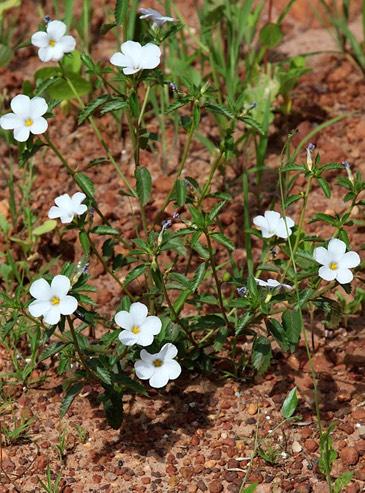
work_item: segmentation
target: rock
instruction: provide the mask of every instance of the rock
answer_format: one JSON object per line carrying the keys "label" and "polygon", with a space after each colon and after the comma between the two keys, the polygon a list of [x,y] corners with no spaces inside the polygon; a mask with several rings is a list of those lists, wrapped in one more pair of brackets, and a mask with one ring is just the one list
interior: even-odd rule
{"label": "rock", "polygon": [[258,409],[258,405],[255,401],[255,403],[250,403],[247,407],[247,413],[250,415],[255,415],[257,413]]}
{"label": "rock", "polygon": [[354,465],[358,462],[359,458],[359,455],[355,447],[344,447],[340,452],[340,456],[342,461],[344,465],[351,466],[349,465]]}
{"label": "rock", "polygon": [[313,493],[329,493],[329,489],[327,483],[324,481],[322,481],[315,484],[313,484],[313,490],[312,488]]}
{"label": "rock", "polygon": [[294,441],[292,445],[292,451],[295,453],[299,453],[301,452],[303,448],[299,442],[298,441]]}
{"label": "rock", "polygon": [[311,439],[306,439],[304,443],[304,446],[308,452],[315,452],[318,448],[318,444],[315,440]]}
{"label": "rock", "polygon": [[361,456],[365,454],[365,441],[364,439],[360,439],[355,442],[354,445],[357,451]]}
{"label": "rock", "polygon": [[208,488],[203,480],[199,479],[201,480],[199,480],[197,485],[199,490],[203,492],[205,492],[209,489]]}
{"label": "rock", "polygon": [[222,483],[219,480],[215,480],[208,484],[209,492],[212,493],[219,493],[223,492],[223,487]]}

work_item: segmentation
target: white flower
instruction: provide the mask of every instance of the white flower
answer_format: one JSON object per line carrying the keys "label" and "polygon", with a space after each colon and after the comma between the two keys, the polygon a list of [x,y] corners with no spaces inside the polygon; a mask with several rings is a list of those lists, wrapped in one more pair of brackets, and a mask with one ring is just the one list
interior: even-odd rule
{"label": "white flower", "polygon": [[75,49],[76,41],[74,37],[69,35],[65,36],[67,25],[61,21],[55,20],[49,22],[47,25],[46,32],[42,31],[38,31],[32,35],[31,42],[33,45],[39,48],[38,53],[39,58],[43,62],[55,61],[56,62],[60,61],[63,57],[65,53],[71,52]]}
{"label": "white flower", "polygon": [[138,378],[145,380],[149,379],[149,383],[152,387],[157,388],[163,387],[171,380],[178,378],[181,372],[181,366],[174,359],[178,353],[176,346],[170,343],[166,343],[158,353],[152,355],[143,349],[140,353],[140,360],[137,360],[134,365],[136,372]]}
{"label": "white flower", "polygon": [[346,252],[346,244],[341,240],[333,238],[328,242],[328,248],[320,247],[315,248],[313,255],[315,260],[323,266],[320,268],[318,273],[321,278],[327,281],[337,280],[341,284],[351,283],[353,275],[350,269],[360,265],[360,257],[356,252],[352,251]]}
{"label": "white flower", "polygon": [[281,288],[279,289],[291,290],[292,288],[290,285],[282,283],[274,279],[269,279],[266,281],[256,278],[255,279],[256,283],[261,287],[265,287],[270,289]]}
{"label": "white flower", "polygon": [[152,43],[148,43],[144,46],[137,42],[131,41],[127,41],[121,44],[121,52],[114,53],[110,59],[111,63],[119,67],[123,67],[123,74],[130,75],[145,69],[152,69],[157,67],[160,63],[161,50],[158,46]]}
{"label": "white flower", "polygon": [[138,12],[143,15],[140,15],[140,19],[144,19],[148,20],[152,22],[152,26],[154,29],[163,26],[165,23],[170,22],[174,22],[175,20],[174,18],[166,16],[164,16],[157,11],[151,8],[140,8]]}
{"label": "white flower", "polygon": [[34,317],[38,317],[43,316],[44,322],[50,325],[55,325],[60,321],[61,315],[70,315],[77,309],[78,303],[74,297],[67,294],[71,287],[70,279],[63,275],[57,275],[52,280],[51,285],[43,278],[37,280],[30,285],[30,294],[36,299],[28,307],[30,314]]}
{"label": "white flower", "polygon": [[4,114],[0,119],[0,127],[6,130],[14,130],[14,139],[20,142],[25,142],[29,137],[30,133],[37,135],[46,132],[48,125],[47,120],[42,116],[48,111],[48,106],[45,99],[41,97],[35,97],[31,99],[28,96],[20,94],[13,98],[10,104],[13,113]]}
{"label": "white flower", "polygon": [[56,205],[51,207],[48,213],[48,217],[51,219],[60,218],[62,223],[71,223],[75,215],[79,216],[85,213],[87,209],[86,205],[81,203],[86,197],[85,193],[76,192],[71,198],[69,194],[64,194],[57,197],[54,201]]}
{"label": "white flower", "polygon": [[261,215],[257,216],[253,219],[253,223],[260,229],[264,238],[269,238],[276,235],[277,236],[285,239],[292,234],[291,228],[295,225],[294,221],[288,217],[282,218],[278,212],[274,211],[265,211],[264,216]]}
{"label": "white flower", "polygon": [[143,346],[148,346],[152,344],[155,335],[159,334],[161,330],[162,324],[159,318],[155,316],[147,316],[148,312],[147,306],[139,302],[131,304],[129,312],[125,311],[119,311],[114,318],[117,325],[124,329],[119,335],[119,339],[124,345],[129,346],[136,344]]}

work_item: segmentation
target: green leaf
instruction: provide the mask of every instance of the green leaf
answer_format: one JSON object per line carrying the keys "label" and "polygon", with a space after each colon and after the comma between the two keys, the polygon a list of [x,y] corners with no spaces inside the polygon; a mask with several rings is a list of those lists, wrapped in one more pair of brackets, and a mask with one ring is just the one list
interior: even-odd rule
{"label": "green leaf", "polygon": [[50,345],[42,351],[42,352],[39,357],[38,361],[41,362],[50,357],[56,354],[64,348],[67,345],[61,342],[57,342]]}
{"label": "green leaf", "polygon": [[100,114],[103,115],[109,112],[120,110],[125,108],[128,107],[128,102],[122,97],[115,97],[104,103],[100,110]]}
{"label": "green leaf", "polygon": [[121,25],[123,21],[124,8],[125,4],[128,6],[128,0],[116,0],[114,12],[114,15],[115,21],[117,25]]}
{"label": "green leaf", "polygon": [[233,119],[234,117],[234,115],[224,106],[216,103],[208,102],[205,105],[206,109],[207,109],[213,112],[224,116],[228,118],[229,119]]}
{"label": "green leaf", "polygon": [[136,183],[136,187],[137,195],[143,207],[149,202],[151,196],[152,186],[152,179],[148,169],[142,166],[137,166],[135,173]]}
{"label": "green leaf", "polygon": [[257,489],[258,483],[253,483],[251,484],[243,490],[238,493],[255,493],[256,489]]}
{"label": "green leaf", "polygon": [[270,341],[264,336],[260,336],[255,339],[253,346],[251,359],[253,367],[257,370],[258,374],[263,374],[269,368],[271,360],[272,354]]}
{"label": "green leaf", "polygon": [[119,235],[119,231],[117,229],[107,225],[101,225],[94,227],[91,231],[92,233],[102,235]]}
{"label": "green leaf", "polygon": [[247,126],[252,128],[262,135],[265,135],[264,129],[258,121],[250,116],[242,116],[244,117],[239,117],[239,120],[243,121],[246,125]]}
{"label": "green leaf", "polygon": [[330,187],[328,183],[324,178],[320,177],[317,178],[317,179],[320,186],[326,197],[329,198],[331,197],[331,192]]}
{"label": "green leaf", "polygon": [[32,232],[33,235],[36,236],[40,236],[49,232],[55,229],[57,225],[57,221],[52,219],[46,221],[40,226],[36,227]]}
{"label": "green leaf", "polygon": [[130,283],[141,275],[146,271],[147,266],[144,264],[137,266],[129,272],[125,278],[124,285],[125,287],[129,285]]}
{"label": "green leaf", "polygon": [[4,44],[0,44],[0,67],[4,67],[7,66],[13,57],[14,55],[14,51],[8,46]]}
{"label": "green leaf", "polygon": [[75,50],[65,56],[62,62],[64,71],[70,76],[72,77],[73,74],[77,74],[80,73],[82,63],[81,62],[81,55],[79,51]]}
{"label": "green leaf", "polygon": [[85,384],[82,382],[77,382],[69,387],[63,400],[60,409],[60,413],[61,417],[64,417],[71,405],[75,398],[80,392]]}
{"label": "green leaf", "polygon": [[295,349],[297,344],[299,343],[301,334],[303,321],[302,320],[301,312],[298,310],[286,310],[282,316],[282,323],[288,340],[291,345],[290,350],[293,352]]}
{"label": "green leaf", "polygon": [[280,346],[283,351],[288,351],[290,345],[286,335],[285,331],[280,323],[275,319],[268,319],[270,320],[266,320],[266,325],[268,330],[273,336]]}
{"label": "green leaf", "polygon": [[186,183],[184,179],[178,179],[175,186],[176,200],[178,206],[181,207],[185,204],[187,194],[187,190]]}
{"label": "green leaf", "polygon": [[104,395],[102,397],[102,401],[106,417],[109,425],[114,429],[119,429],[123,421],[123,413],[122,394],[115,392],[111,390],[106,390]]}
{"label": "green leaf", "polygon": [[232,241],[225,236],[224,234],[217,232],[213,233],[212,232],[209,236],[219,243],[226,247],[228,250],[232,251],[236,248],[235,247]]}
{"label": "green leaf", "polygon": [[192,293],[195,292],[203,280],[207,269],[206,264],[207,263],[201,263],[196,271],[193,279],[191,283],[191,287],[190,288]]}
{"label": "green leaf", "polygon": [[343,473],[335,480],[334,487],[334,493],[341,493],[346,486],[351,482],[353,476],[353,472],[347,471]]}
{"label": "green leaf", "polygon": [[288,394],[284,401],[281,409],[281,413],[283,417],[287,419],[293,416],[298,404],[298,399],[296,391],[296,387],[294,387]]}
{"label": "green leaf", "polygon": [[[55,99],[62,101],[72,99],[76,97],[73,90],[65,79],[61,77],[59,77],[48,87],[47,91],[50,96]],[[68,74],[67,77],[71,82],[78,96],[81,97],[86,95],[91,92],[92,87],[91,83],[77,74]]]}
{"label": "green leaf", "polygon": [[265,25],[261,30],[259,36],[260,41],[263,46],[267,48],[273,48],[277,46],[281,41],[283,37],[283,34],[279,25],[271,22]]}
{"label": "green leaf", "polygon": [[87,234],[85,231],[81,231],[79,234],[79,240],[84,254],[88,257],[90,253],[90,242]]}
{"label": "green leaf", "polygon": [[105,384],[110,385],[112,384],[111,375],[109,371],[101,366],[97,366],[95,370],[96,373],[102,382],[107,383]]}
{"label": "green leaf", "polygon": [[88,105],[83,108],[79,115],[78,119],[78,123],[79,125],[83,123],[97,108],[103,104],[109,99],[109,95],[103,95],[90,102]]}
{"label": "green leaf", "polygon": [[95,192],[95,188],[93,183],[91,179],[86,175],[82,173],[76,173],[74,177],[76,182],[84,193],[90,198],[93,198],[93,196]]}

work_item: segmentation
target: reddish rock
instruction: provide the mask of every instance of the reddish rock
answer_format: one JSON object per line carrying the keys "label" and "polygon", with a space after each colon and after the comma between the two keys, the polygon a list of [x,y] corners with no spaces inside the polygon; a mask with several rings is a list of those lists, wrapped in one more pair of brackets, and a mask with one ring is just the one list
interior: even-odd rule
{"label": "reddish rock", "polygon": [[223,492],[223,487],[222,483],[219,480],[215,480],[208,484],[209,492],[212,493],[219,493]]}
{"label": "reddish rock", "polygon": [[308,452],[315,452],[318,448],[318,444],[315,440],[311,439],[306,439],[304,443],[304,446]]}
{"label": "reddish rock", "polygon": [[356,441],[355,441],[354,445],[357,451],[361,456],[365,454],[365,439],[361,439]]}
{"label": "reddish rock", "polygon": [[351,466],[349,465],[354,465],[358,462],[359,456],[359,455],[355,447],[344,447],[340,452],[340,456],[342,461],[344,465]]}

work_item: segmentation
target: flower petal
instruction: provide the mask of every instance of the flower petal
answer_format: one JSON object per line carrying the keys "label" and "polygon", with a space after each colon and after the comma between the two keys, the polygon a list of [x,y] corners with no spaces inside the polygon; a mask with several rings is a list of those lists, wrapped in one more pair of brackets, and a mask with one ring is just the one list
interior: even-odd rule
{"label": "flower petal", "polygon": [[73,206],[71,198],[68,194],[64,194],[55,198],[55,204],[62,209],[70,213],[74,212],[73,211]]}
{"label": "flower petal", "polygon": [[149,380],[149,384],[154,388],[161,388],[163,387],[168,383],[169,379],[168,369],[163,365],[159,368],[155,368],[155,369],[154,373]]}
{"label": "flower petal", "polygon": [[69,35],[65,36],[63,36],[59,41],[60,46],[61,46],[64,53],[68,53],[73,51],[75,49],[76,45],[76,40],[73,36]]}
{"label": "flower petal", "polygon": [[341,284],[345,284],[349,283],[353,280],[353,276],[352,271],[346,268],[341,268],[336,271],[336,280]]}
{"label": "flower petal", "polygon": [[160,63],[161,50],[158,46],[152,43],[147,43],[146,45],[142,47],[142,62],[143,68],[148,69],[152,69],[157,67]]}
{"label": "flower petal", "polygon": [[256,283],[258,286],[265,287],[267,286],[267,282],[263,280],[256,278],[255,279]]}
{"label": "flower petal", "polygon": [[74,313],[78,306],[78,304],[77,300],[73,296],[67,295],[62,298],[58,306],[59,310],[62,315],[69,315],[73,313]]}
{"label": "flower petal", "polygon": [[67,294],[71,287],[71,283],[68,277],[64,275],[58,275],[53,278],[53,279],[51,283],[51,287],[52,295],[55,295],[59,297],[63,297]]}
{"label": "flower petal", "polygon": [[336,238],[334,238],[329,241],[328,246],[327,248],[330,253],[338,258],[346,253],[346,245],[343,241]]}
{"label": "flower petal", "polygon": [[53,206],[49,209],[48,213],[48,217],[51,219],[53,219],[60,218],[62,214],[62,210],[58,207],[57,206]]}
{"label": "flower petal", "polygon": [[268,229],[268,223],[264,216],[260,215],[253,218],[253,223],[259,228]]}
{"label": "flower petal", "polygon": [[76,193],[72,195],[71,199],[74,206],[78,206],[86,199],[86,195],[84,193],[80,192],[76,192]]}
{"label": "flower petal", "polygon": [[46,131],[48,127],[48,123],[46,119],[42,117],[37,117],[33,122],[33,123],[30,128],[30,130],[33,134],[38,135],[43,133],[46,132]]}
{"label": "flower petal", "polygon": [[361,261],[360,257],[355,251],[351,251],[344,254],[340,261],[340,268],[353,268],[359,265]]}
{"label": "flower petal", "polygon": [[335,279],[338,271],[330,269],[330,268],[326,266],[321,266],[318,273],[318,276],[327,281],[331,281]]}
{"label": "flower petal", "polygon": [[48,62],[52,60],[52,51],[50,47],[48,45],[47,47],[43,47],[38,50],[38,55],[39,59],[43,62]]}
{"label": "flower petal", "polygon": [[24,125],[23,119],[21,118],[17,115],[13,113],[9,113],[4,115],[0,118],[0,125],[3,129],[8,130],[12,130],[16,128],[21,127]]}
{"label": "flower petal", "polygon": [[281,218],[279,222],[274,226],[275,228],[275,234],[280,238],[286,239],[287,238],[292,234],[292,232],[287,223],[286,225],[284,219]]}
{"label": "flower petal", "polygon": [[14,129],[14,139],[20,142],[24,142],[27,141],[30,135],[30,129],[27,127],[23,126]]}
{"label": "flower petal", "polygon": [[313,253],[313,257],[316,261],[322,265],[327,265],[330,263],[331,259],[331,258],[326,248],[322,247],[319,247],[315,248]]}
{"label": "flower petal", "polygon": [[56,20],[49,22],[47,26],[47,33],[49,37],[50,38],[56,41],[58,41],[65,35],[66,29],[66,24],[61,21],[57,20]]}
{"label": "flower petal", "polygon": [[46,101],[43,97],[33,97],[30,102],[30,114],[33,119],[40,117],[45,114],[48,110],[48,105]]}
{"label": "flower petal", "polygon": [[132,318],[134,325],[141,326],[144,322],[146,319],[148,313],[148,309],[147,306],[142,303],[138,302],[136,302],[131,304],[129,312]]}
{"label": "flower petal", "polygon": [[118,337],[121,342],[125,345],[127,346],[131,346],[137,343],[137,335],[133,334],[131,331],[127,330],[122,330],[119,335]]}
{"label": "flower petal", "polygon": [[47,313],[45,313],[43,318],[44,322],[50,325],[55,325],[60,321],[61,317],[59,309],[53,306],[51,307]]}
{"label": "flower petal", "polygon": [[30,313],[33,317],[39,317],[45,314],[52,306],[50,302],[49,301],[39,300],[35,300],[29,305],[28,309]]}
{"label": "flower petal", "polygon": [[129,330],[133,327],[133,321],[132,317],[129,312],[123,310],[118,312],[117,312],[114,318],[115,321],[118,326],[124,329]]}
{"label": "flower petal", "polygon": [[136,335],[136,343],[141,346],[145,347],[150,346],[153,342],[154,337],[153,334],[147,331],[142,331],[142,330],[137,334]]}
{"label": "flower petal", "polygon": [[145,380],[151,378],[154,372],[154,366],[151,364],[149,364],[142,360],[137,360],[134,365],[137,377],[143,380]]}
{"label": "flower petal", "polygon": [[142,47],[140,43],[138,42],[133,41],[129,40],[121,44],[121,52],[128,57],[134,61],[139,61],[142,53]]}
{"label": "flower petal", "polygon": [[23,116],[29,114],[30,104],[30,99],[28,96],[20,94],[20,95],[15,96],[12,100],[10,104],[12,110],[15,114]]}
{"label": "flower petal", "polygon": [[32,283],[29,290],[31,296],[38,300],[43,300],[41,301],[49,300],[51,296],[51,288],[49,284],[45,279],[41,278]]}
{"label": "flower petal", "polygon": [[178,353],[178,351],[175,345],[171,343],[166,343],[161,349],[157,356],[159,358],[164,360],[168,359],[172,359],[176,357]]}
{"label": "flower petal", "polygon": [[46,32],[42,31],[38,31],[32,35],[31,40],[32,45],[37,47],[40,48],[44,48],[48,46],[49,44],[49,38]]}
{"label": "flower petal", "polygon": [[60,61],[63,57],[64,56],[64,52],[61,44],[59,43],[58,42],[55,46],[47,48],[49,49],[50,59],[52,61],[56,61],[56,62]]}
{"label": "flower petal", "polygon": [[116,53],[115,53],[111,56],[110,61],[111,64],[120,67],[127,67],[132,65],[132,60],[128,57],[119,52],[118,52]]}
{"label": "flower petal", "polygon": [[160,319],[156,316],[148,316],[143,322],[140,326],[142,332],[143,331],[149,332],[153,335],[156,335],[160,333],[162,325],[162,323]]}
{"label": "flower petal", "polygon": [[144,361],[152,363],[155,360],[159,353],[155,354],[152,354],[147,351],[143,349],[140,353],[140,358]]}
{"label": "flower petal", "polygon": [[272,230],[274,226],[275,225],[280,221],[280,213],[275,211],[265,211],[264,216],[271,228]]}
{"label": "flower petal", "polygon": [[62,225],[63,224],[68,224],[72,222],[74,217],[74,214],[72,213],[68,213],[68,214],[63,211],[62,210],[62,215],[60,217]]}
{"label": "flower petal", "polygon": [[180,375],[182,370],[180,365],[177,361],[173,360],[168,360],[164,365],[164,366],[168,372],[169,378],[169,379],[173,380],[178,378]]}
{"label": "flower petal", "polygon": [[138,68],[130,67],[126,67],[124,68],[123,69],[123,73],[126,75],[131,75],[138,72],[142,70],[142,67],[136,67]]}
{"label": "flower petal", "polygon": [[86,205],[84,204],[80,204],[82,205],[77,206],[75,210],[75,212],[77,215],[81,215],[85,213],[87,210],[88,209]]}

